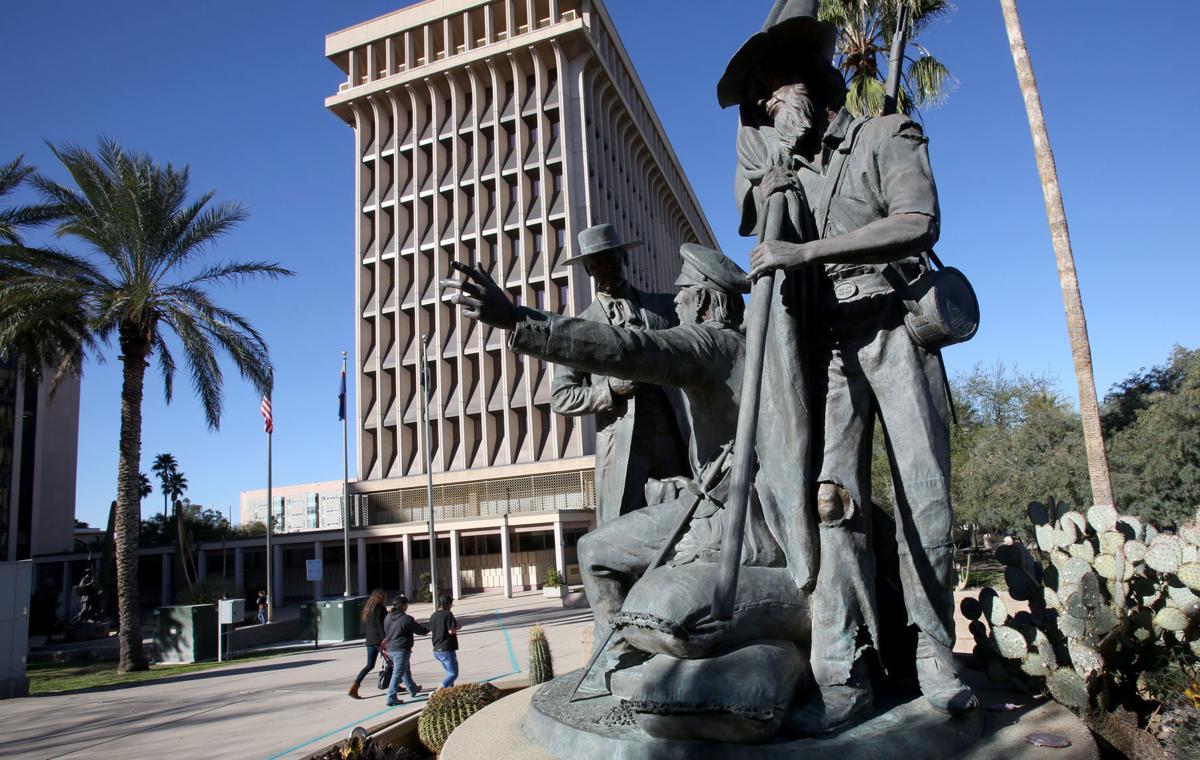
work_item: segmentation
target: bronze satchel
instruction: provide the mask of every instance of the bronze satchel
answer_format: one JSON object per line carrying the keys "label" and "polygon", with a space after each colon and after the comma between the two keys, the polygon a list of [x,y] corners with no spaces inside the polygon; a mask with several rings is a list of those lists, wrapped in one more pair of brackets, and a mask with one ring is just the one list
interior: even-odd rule
{"label": "bronze satchel", "polygon": [[964,274],[956,268],[943,266],[936,254],[931,251],[922,256],[926,262],[925,270],[912,282],[907,281],[891,263],[884,268],[884,275],[901,296],[908,312],[905,316],[906,329],[914,343],[930,352],[936,352],[947,346],[967,341],[975,335],[978,329],[980,316],[979,304],[972,286]]}

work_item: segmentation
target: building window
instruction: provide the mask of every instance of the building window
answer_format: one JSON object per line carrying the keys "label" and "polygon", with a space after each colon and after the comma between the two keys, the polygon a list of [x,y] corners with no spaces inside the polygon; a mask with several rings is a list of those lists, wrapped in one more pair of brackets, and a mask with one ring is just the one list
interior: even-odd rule
{"label": "building window", "polygon": [[538,254],[542,253],[543,249],[543,234],[540,232],[533,232],[533,245],[535,253]]}
{"label": "building window", "polygon": [[317,528],[319,523],[319,510],[318,493],[308,493],[306,496],[307,522],[307,527],[311,529]]}
{"label": "building window", "polygon": [[565,314],[569,300],[569,294],[568,287],[565,283],[558,286],[559,312],[561,314]]}

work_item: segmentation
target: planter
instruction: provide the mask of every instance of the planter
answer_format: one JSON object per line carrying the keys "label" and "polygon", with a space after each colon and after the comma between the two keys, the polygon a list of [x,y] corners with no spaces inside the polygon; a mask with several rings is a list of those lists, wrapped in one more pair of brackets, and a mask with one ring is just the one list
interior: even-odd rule
{"label": "planter", "polygon": [[546,598],[561,599],[565,597],[567,590],[565,586],[560,585],[554,587],[544,586],[542,587],[543,595]]}

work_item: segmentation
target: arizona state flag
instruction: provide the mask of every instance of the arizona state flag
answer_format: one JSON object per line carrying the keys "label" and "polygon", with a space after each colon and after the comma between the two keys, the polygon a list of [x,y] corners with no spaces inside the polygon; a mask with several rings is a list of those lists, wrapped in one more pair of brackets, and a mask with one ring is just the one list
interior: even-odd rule
{"label": "arizona state flag", "polygon": [[341,370],[340,390],[338,398],[338,419],[343,422],[346,418],[346,368],[344,364]]}

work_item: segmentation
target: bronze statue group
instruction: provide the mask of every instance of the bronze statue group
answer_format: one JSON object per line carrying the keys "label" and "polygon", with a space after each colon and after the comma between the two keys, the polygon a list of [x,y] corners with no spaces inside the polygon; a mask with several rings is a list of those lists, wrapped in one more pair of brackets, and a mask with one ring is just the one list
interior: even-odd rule
{"label": "bronze statue group", "polygon": [[[970,333],[921,312],[937,285],[938,200],[923,129],[904,114],[857,119],[844,108],[845,81],[832,64],[835,29],[816,18],[817,0],[778,0],[763,29],[737,50],[717,88],[720,105],[739,108],[735,189],[742,235],[756,237],[748,274],[720,251],[685,243],[674,296],[641,292],[623,277],[628,248],[608,223],[581,231],[575,261],[591,275],[598,298],[576,318],[516,306],[480,265],[454,264],[462,277],[441,282],[465,315],[507,332],[511,350],[557,364],[551,403],[558,414],[596,415],[597,529],[582,537],[578,549],[584,585],[595,616],[595,654],[571,699],[612,694],[642,713],[642,728],[656,737],[758,742],[776,735],[824,736],[872,717],[875,689],[907,664],[931,708],[956,716],[977,708],[976,697],[958,677],[952,655],[954,578],[950,484],[950,408],[940,349]],[[893,483],[894,521],[872,505],[871,451],[876,419],[885,433]],[[738,453],[753,468],[738,482]],[[717,611],[723,592],[730,609]],[[723,557],[736,572],[721,572]]]}

